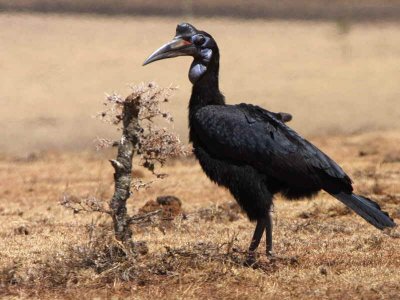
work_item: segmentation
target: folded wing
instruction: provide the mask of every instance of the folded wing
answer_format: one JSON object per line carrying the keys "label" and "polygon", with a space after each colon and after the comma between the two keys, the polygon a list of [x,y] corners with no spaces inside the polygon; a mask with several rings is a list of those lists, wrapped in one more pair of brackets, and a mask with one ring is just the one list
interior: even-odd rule
{"label": "folded wing", "polygon": [[293,187],[319,189],[324,189],[331,193],[352,192],[351,180],[346,174],[334,161],[312,144],[301,137],[294,131],[284,124],[284,120],[280,114],[273,113],[256,106],[245,104],[223,106],[213,105],[207,106],[197,111],[194,118],[193,126],[199,138],[211,154],[222,159],[227,159],[237,164],[247,164],[252,166],[262,173]]}

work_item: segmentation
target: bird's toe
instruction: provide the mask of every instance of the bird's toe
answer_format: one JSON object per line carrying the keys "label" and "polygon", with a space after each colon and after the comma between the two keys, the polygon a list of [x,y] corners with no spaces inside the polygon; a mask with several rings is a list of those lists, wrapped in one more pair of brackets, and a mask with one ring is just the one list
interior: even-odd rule
{"label": "bird's toe", "polygon": [[249,252],[246,259],[244,263],[244,265],[248,267],[252,267],[256,264],[257,260],[257,254],[254,252]]}

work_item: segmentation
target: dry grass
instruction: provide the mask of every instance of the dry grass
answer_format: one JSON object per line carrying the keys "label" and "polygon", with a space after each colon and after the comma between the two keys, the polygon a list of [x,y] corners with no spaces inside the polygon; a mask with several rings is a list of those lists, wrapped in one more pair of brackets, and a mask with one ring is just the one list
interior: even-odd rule
{"label": "dry grass", "polygon": [[[173,36],[176,24],[182,22],[182,18],[116,18],[18,14],[12,15],[0,14],[0,64],[3,75],[0,84],[0,100],[2,107],[0,111],[0,151],[30,152],[34,150],[51,148],[70,149],[92,147],[92,141],[97,137],[115,137],[113,130],[90,117],[102,109],[100,104],[105,92],[111,93],[113,88],[122,94],[128,93],[127,84],[154,80],[162,86],[179,85],[179,89],[170,108],[175,118],[175,130],[185,139],[187,135],[187,103],[190,96],[191,86],[187,76],[190,63],[190,58],[178,58],[141,67],[142,62],[154,50]],[[248,102],[262,105],[270,110],[291,112],[294,116],[291,126],[306,135],[343,132],[347,133],[376,129],[400,127],[400,115],[398,79],[400,75],[400,28],[398,23],[360,24],[342,28],[335,23],[319,22],[245,21],[225,19],[189,19],[193,24],[210,32],[215,36],[221,49],[221,87],[230,103]]]}
{"label": "dry grass", "polygon": [[[0,193],[0,289],[3,296],[22,298],[60,298],[64,299],[80,297],[134,297],[138,299],[158,298],[169,299],[200,299],[219,298],[229,299],[294,298],[395,299],[400,293],[400,242],[398,230],[387,234],[377,231],[326,194],[320,194],[312,201],[287,202],[277,198],[275,210],[275,252],[290,258],[269,262],[262,254],[263,246],[260,250],[260,262],[253,268],[243,266],[244,256],[254,226],[231,204],[231,196],[223,189],[217,188],[203,175],[198,164],[191,159],[172,162],[164,169],[170,176],[137,195],[129,203],[130,212],[136,213],[149,201],[160,195],[175,195],[182,200],[183,213],[171,221],[160,221],[154,216],[150,222],[133,225],[135,240],[143,242],[142,254],[135,257],[127,255],[123,247],[112,238],[109,220],[98,214],[76,214],[62,207],[59,202],[63,194],[67,193],[79,199],[93,197],[107,202],[112,193],[112,169],[106,160],[114,154],[89,152],[73,153],[48,152],[24,157],[2,156],[0,160],[0,179],[2,186]],[[399,223],[400,181],[399,159],[388,160],[387,157],[400,157],[400,132],[315,138],[314,142],[341,163],[356,182],[356,189],[379,202]],[[145,179],[150,177],[150,172],[136,169],[135,174]],[[147,212],[150,204],[143,211]]]}

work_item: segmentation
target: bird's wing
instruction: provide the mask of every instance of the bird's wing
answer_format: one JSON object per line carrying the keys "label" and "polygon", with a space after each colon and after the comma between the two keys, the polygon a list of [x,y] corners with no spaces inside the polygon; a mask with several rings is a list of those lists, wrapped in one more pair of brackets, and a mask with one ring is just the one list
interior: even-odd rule
{"label": "bird's wing", "polygon": [[268,111],[256,106],[245,104],[221,106],[212,105],[199,109],[193,117],[192,126],[198,138],[209,153],[217,158],[226,159],[238,164],[249,164],[261,172],[289,185],[301,187],[317,187],[329,190],[337,189],[351,191],[351,180],[336,163],[311,143],[301,137],[294,131],[284,124],[277,114]]}

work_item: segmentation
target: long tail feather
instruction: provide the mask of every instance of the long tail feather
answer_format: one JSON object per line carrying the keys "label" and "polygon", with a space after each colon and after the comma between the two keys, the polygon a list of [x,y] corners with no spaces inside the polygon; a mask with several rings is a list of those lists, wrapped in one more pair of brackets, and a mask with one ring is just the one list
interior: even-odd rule
{"label": "long tail feather", "polygon": [[336,198],[354,211],[368,222],[377,228],[382,230],[387,227],[392,227],[396,226],[392,218],[390,218],[387,212],[381,210],[380,206],[375,202],[365,197],[359,195],[340,192],[342,193],[336,194],[331,194]]}

